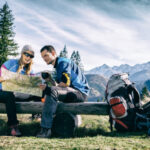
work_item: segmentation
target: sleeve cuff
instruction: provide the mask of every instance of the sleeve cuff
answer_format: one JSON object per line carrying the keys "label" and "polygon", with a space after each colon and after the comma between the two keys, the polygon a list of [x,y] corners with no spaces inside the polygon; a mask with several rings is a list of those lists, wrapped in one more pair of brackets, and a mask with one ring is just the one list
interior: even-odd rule
{"label": "sleeve cuff", "polygon": [[65,73],[63,73],[62,76],[62,82],[63,82],[68,86],[70,86],[70,78],[69,74]]}

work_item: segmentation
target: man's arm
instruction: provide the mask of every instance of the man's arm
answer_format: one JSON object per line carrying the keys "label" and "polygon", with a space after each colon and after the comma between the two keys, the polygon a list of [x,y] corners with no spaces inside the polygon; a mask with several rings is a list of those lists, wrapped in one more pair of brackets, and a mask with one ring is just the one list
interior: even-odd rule
{"label": "man's arm", "polygon": [[71,83],[71,76],[70,78],[71,72],[71,67],[70,62],[62,61],[59,65],[57,69],[57,73],[61,75],[59,79],[58,78],[59,83],[58,86],[63,87],[69,87]]}
{"label": "man's arm", "polygon": [[62,75],[61,82],[57,85],[60,87],[69,87],[70,85],[70,75],[67,73],[63,73]]}

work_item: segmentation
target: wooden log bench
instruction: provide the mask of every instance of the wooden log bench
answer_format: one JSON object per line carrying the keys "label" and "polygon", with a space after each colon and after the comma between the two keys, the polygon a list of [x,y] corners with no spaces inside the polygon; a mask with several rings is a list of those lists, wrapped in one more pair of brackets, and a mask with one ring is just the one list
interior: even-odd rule
{"label": "wooden log bench", "polygon": [[[52,131],[55,136],[67,137],[71,137],[74,135],[74,131],[77,126],[79,126],[81,121],[79,116],[80,114],[93,115],[108,115],[108,104],[105,102],[93,102],[75,103],[63,103],[59,102],[58,105],[57,109],[56,114],[54,117],[53,128],[52,126]],[[38,102],[16,102],[16,109],[17,113],[26,114],[33,114],[40,113],[42,112],[43,104],[44,103]],[[5,104],[1,103],[0,104],[0,113],[6,113]]]}

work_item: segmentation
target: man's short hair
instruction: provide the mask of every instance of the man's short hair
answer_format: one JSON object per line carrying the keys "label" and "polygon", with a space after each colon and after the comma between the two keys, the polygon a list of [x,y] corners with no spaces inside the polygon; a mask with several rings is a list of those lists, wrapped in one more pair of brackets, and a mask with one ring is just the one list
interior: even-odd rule
{"label": "man's short hair", "polygon": [[51,53],[53,51],[55,51],[54,47],[50,45],[45,45],[47,46],[42,47],[40,51],[41,52],[45,50],[49,51]]}

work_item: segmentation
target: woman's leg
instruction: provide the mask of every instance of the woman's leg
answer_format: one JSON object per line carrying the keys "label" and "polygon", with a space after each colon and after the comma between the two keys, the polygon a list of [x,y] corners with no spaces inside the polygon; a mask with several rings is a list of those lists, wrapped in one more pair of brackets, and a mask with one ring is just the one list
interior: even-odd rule
{"label": "woman's leg", "polygon": [[4,103],[5,103],[6,107],[6,111],[8,118],[8,125],[11,126],[17,125],[19,122],[17,119],[16,111],[15,98],[12,92],[0,91],[0,101]]}

